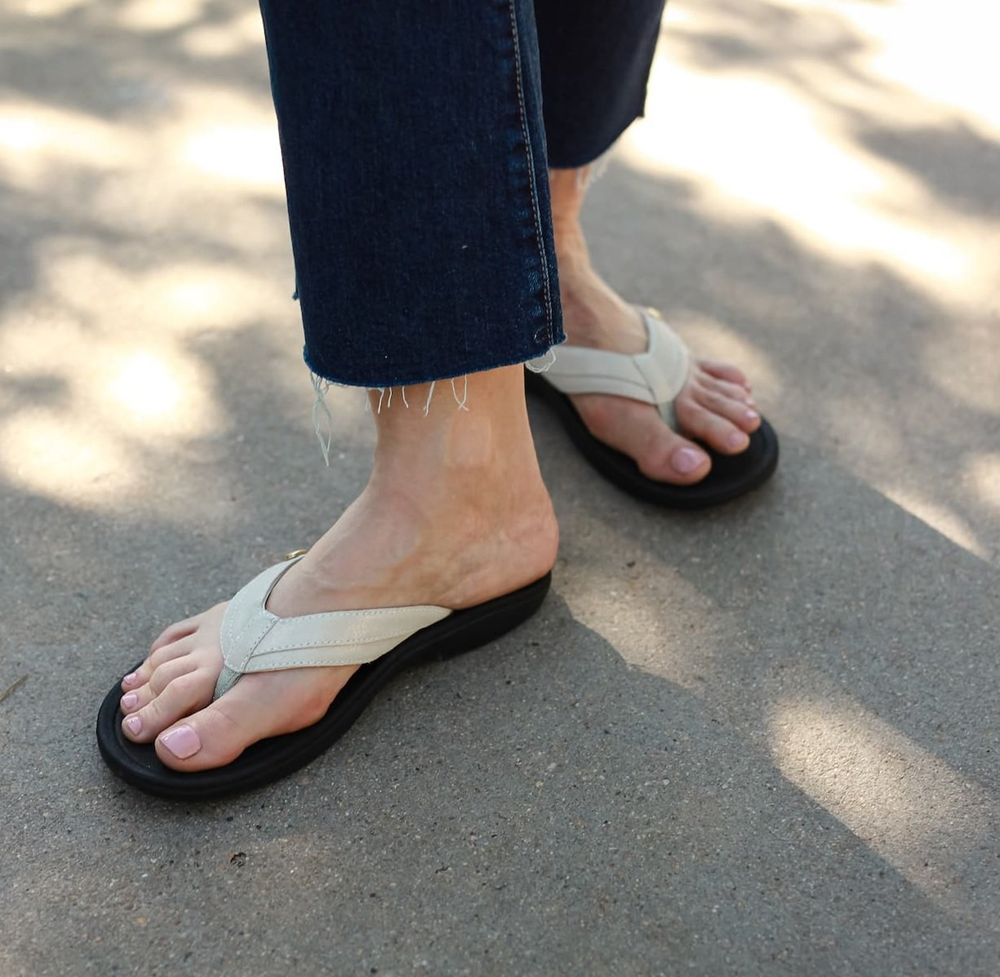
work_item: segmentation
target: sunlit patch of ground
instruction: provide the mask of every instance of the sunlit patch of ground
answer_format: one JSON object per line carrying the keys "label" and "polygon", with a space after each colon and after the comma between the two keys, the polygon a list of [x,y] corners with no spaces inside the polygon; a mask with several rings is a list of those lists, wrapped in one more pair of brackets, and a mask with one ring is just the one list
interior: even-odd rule
{"label": "sunlit patch of ground", "polygon": [[[954,211],[909,171],[859,144],[859,129],[883,124],[895,130],[966,124],[992,139],[1000,135],[995,100],[983,99],[984,80],[995,72],[995,53],[981,42],[982,14],[976,17],[978,43],[949,52],[964,68],[956,75],[938,63],[935,71],[926,71],[928,51],[941,49],[930,38],[957,19],[954,12],[926,4],[878,5],[862,2],[832,5],[821,0],[769,4],[767,14],[736,16],[728,5],[668,6],[665,36],[652,79],[650,98],[659,111],[628,134],[622,148],[627,161],[639,169],[686,179],[698,193],[699,207],[728,221],[772,219],[811,248],[841,262],[883,262],[915,283],[959,303],[979,303],[994,285],[995,260],[975,247],[984,232],[996,230],[990,221]],[[732,57],[708,54],[715,48],[735,51]],[[1000,29],[1000,14],[986,15]]]}
{"label": "sunlit patch of ground", "polygon": [[815,800],[922,891],[952,909],[967,909],[975,897],[964,883],[966,860],[979,858],[983,837],[987,837],[998,816],[997,802],[986,791],[965,779],[939,758],[866,709],[830,688],[821,688],[815,696],[776,702],[769,711],[771,746],[776,763],[785,777]]}

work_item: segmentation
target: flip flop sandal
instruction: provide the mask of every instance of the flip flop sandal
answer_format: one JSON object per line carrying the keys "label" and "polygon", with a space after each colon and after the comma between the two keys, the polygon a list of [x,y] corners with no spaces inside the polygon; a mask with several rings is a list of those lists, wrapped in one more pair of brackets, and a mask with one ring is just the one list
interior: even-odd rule
{"label": "flip flop sandal", "polygon": [[266,739],[248,747],[234,762],[217,769],[180,773],[160,763],[152,744],[136,744],[124,737],[121,728],[120,683],[111,689],[99,709],[96,732],[101,755],[113,773],[131,785],[149,793],[174,800],[206,800],[256,788],[290,774],[319,756],[346,732],[378,692],[398,672],[415,664],[450,658],[491,642],[529,618],[540,606],[550,586],[551,573],[521,589],[470,608],[456,611],[432,605],[332,612],[281,619],[265,609],[266,602],[276,582],[301,555],[268,568],[235,595],[225,611],[220,637],[225,665],[216,685],[214,699],[222,696],[245,674],[297,667],[361,664],[320,721],[300,731]]}
{"label": "flip flop sandal", "polygon": [[710,473],[696,484],[680,486],[658,481],[643,474],[633,459],[607,445],[590,433],[570,399],[569,394],[601,393],[625,397],[655,405],[669,427],[677,431],[673,402],[687,381],[690,356],[685,344],[653,310],[638,309],[650,339],[646,353],[635,355],[564,345],[557,348],[553,364],[544,372],[525,371],[526,390],[542,399],[554,410],[577,448],[598,472],[621,489],[638,498],[667,508],[696,509],[722,504],[754,490],[767,481],[776,469],[779,453],[777,434],[765,419],[751,436],[748,448],[736,455],[721,455],[706,445],[701,445],[711,459]]}

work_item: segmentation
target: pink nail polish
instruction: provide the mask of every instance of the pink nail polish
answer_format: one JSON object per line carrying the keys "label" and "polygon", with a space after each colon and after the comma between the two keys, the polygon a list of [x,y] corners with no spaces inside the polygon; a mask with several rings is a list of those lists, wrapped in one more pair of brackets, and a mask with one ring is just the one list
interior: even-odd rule
{"label": "pink nail polish", "polygon": [[754,410],[746,410],[746,419],[749,421],[754,422],[759,419],[760,416],[759,413]]}
{"label": "pink nail polish", "polygon": [[186,759],[198,752],[201,748],[201,742],[195,730],[185,725],[173,729],[166,733],[161,735],[160,740],[163,746],[179,759]]}
{"label": "pink nail polish", "polygon": [[124,721],[125,725],[132,734],[136,735],[140,733],[142,728],[142,719],[137,715],[128,716]]}
{"label": "pink nail polish", "polygon": [[745,434],[738,432],[733,432],[727,439],[727,444],[731,449],[738,450],[745,448],[747,444],[747,437]]}
{"label": "pink nail polish", "polygon": [[133,672],[128,674],[122,679],[123,685],[131,685],[136,681],[137,677],[137,673]]}
{"label": "pink nail polish", "polygon": [[124,709],[131,709],[138,703],[138,695],[135,693],[128,693],[122,697],[121,704]]}
{"label": "pink nail polish", "polygon": [[698,468],[702,463],[702,455],[694,449],[690,448],[680,448],[673,453],[672,458],[672,463],[675,470],[681,474],[687,474]]}

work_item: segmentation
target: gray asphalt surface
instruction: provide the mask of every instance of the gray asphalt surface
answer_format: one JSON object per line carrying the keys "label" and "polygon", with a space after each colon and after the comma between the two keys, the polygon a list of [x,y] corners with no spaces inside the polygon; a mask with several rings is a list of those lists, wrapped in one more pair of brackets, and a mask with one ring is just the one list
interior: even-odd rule
{"label": "gray asphalt surface", "polygon": [[[596,262],[623,295],[663,310],[697,349],[744,363],[783,442],[779,475],[754,497],[705,515],[671,515],[631,501],[591,473],[542,406],[531,417],[564,536],[551,599],[532,622],[478,653],[398,679],[338,746],[296,776],[245,797],[204,805],[167,804],[126,789],[103,768],[92,728],[100,698],[166,624],[227,597],[261,567],[320,534],[365,483],[372,433],[356,393],[333,390],[333,467],[323,469],[312,434],[310,385],[302,364],[264,58],[255,10],[227,0],[99,4],[76,0],[0,0],[0,972],[6,977],[71,974],[876,975],[991,975],[1000,971],[1000,669],[997,628],[1000,569],[1000,119],[990,111],[981,45],[992,14],[964,18],[951,62],[921,65],[902,56],[935,26],[924,4],[678,4],[667,24],[646,120],[593,190],[587,216]],[[700,139],[729,128],[735,139],[698,172]]]}

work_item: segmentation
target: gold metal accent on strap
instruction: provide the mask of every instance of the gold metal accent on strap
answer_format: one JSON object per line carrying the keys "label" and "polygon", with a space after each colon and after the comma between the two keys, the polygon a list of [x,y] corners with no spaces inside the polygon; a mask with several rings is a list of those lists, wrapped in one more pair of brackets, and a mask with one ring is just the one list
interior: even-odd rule
{"label": "gold metal accent on strap", "polygon": [[298,549],[288,553],[283,557],[283,561],[289,561],[298,557],[303,556],[308,553],[308,549]]}

